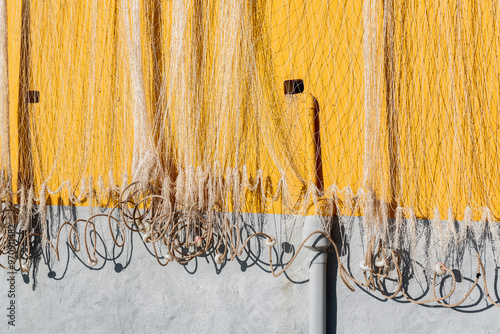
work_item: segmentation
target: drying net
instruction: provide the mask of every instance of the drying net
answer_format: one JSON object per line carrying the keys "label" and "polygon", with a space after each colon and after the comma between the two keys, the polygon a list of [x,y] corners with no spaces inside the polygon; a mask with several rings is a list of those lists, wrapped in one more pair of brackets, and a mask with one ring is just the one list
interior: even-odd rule
{"label": "drying net", "polygon": [[[497,222],[500,212],[499,100],[500,6],[497,1],[426,1],[260,0],[170,0],[71,0],[51,1],[1,0],[0,4],[0,191],[3,225],[12,224],[24,235],[18,247],[20,262],[29,260],[29,241],[34,235],[53,245],[64,227],[77,235],[77,221],[53,227],[47,219],[47,205],[79,205],[110,208],[109,224],[142,233],[154,246],[158,259],[187,261],[216,245],[226,245],[222,257],[234,258],[243,241],[238,234],[243,213],[279,213],[291,222],[311,213],[323,217],[324,232],[329,235],[334,215],[348,236],[353,221],[361,221],[368,267],[377,248],[409,251],[408,262],[424,261],[431,271],[435,262],[461,258],[467,246],[479,252],[488,244],[497,250],[500,240]],[[96,261],[94,249],[87,247],[87,232],[96,226],[92,220],[85,220],[85,249],[92,263]],[[179,242],[194,250],[188,254],[178,251]],[[284,81],[294,79],[292,90],[283,91]]]}

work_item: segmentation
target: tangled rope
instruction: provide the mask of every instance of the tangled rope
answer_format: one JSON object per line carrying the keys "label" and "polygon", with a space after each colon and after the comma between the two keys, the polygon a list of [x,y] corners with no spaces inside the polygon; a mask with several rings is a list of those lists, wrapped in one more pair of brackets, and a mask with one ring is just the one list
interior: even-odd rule
{"label": "tangled rope", "polygon": [[[478,252],[476,256],[477,270],[475,279],[469,289],[460,301],[450,304],[445,301],[455,294],[457,281],[454,272],[441,263],[437,263],[432,282],[433,298],[425,300],[414,300],[404,288],[404,279],[401,267],[401,254],[396,250],[387,248],[381,239],[377,245],[375,237],[370,238],[365,259],[360,265],[363,272],[363,279],[356,279],[344,265],[338,247],[330,235],[322,231],[316,231],[309,234],[301,243],[290,260],[277,272],[278,264],[273,263],[273,250],[277,239],[263,232],[253,233],[243,240],[237,224],[233,223],[216,208],[203,212],[187,208],[182,210],[170,210],[169,199],[160,195],[143,194],[128,188],[122,193],[126,195],[106,214],[102,213],[93,215],[87,219],[78,219],[73,222],[64,222],[57,231],[55,241],[45,240],[55,254],[57,260],[60,261],[60,246],[62,231],[68,228],[67,243],[75,253],[82,252],[88,257],[88,265],[92,267],[98,265],[96,224],[98,219],[105,219],[113,242],[118,247],[122,247],[126,244],[125,235],[126,230],[141,234],[144,243],[151,244],[155,258],[160,265],[165,266],[171,262],[185,264],[197,257],[215,251],[214,261],[218,264],[233,260],[242,254],[252,239],[265,238],[265,243],[269,250],[269,266],[273,277],[279,277],[292,265],[309,238],[321,236],[328,239],[333,248],[338,265],[339,277],[349,290],[355,291],[354,284],[372,291],[378,291],[386,300],[402,296],[412,303],[417,304],[437,303],[444,307],[457,307],[464,303],[478,284],[482,275],[486,297],[494,306],[500,306],[491,296],[487,286],[485,269]],[[23,232],[19,242],[15,243],[20,270],[24,273],[30,272],[30,262],[32,258],[30,240],[34,237],[44,238],[41,233],[27,233]],[[9,241],[7,228],[18,212],[15,207],[4,207],[0,212],[0,254],[6,254]],[[452,281],[451,290],[446,295],[439,297],[436,291],[437,277],[446,273],[450,274]],[[393,270],[397,275],[397,286],[392,293],[386,293],[384,281]],[[83,247],[78,230],[82,225],[84,230]],[[163,246],[166,250],[162,256],[159,251]],[[120,219],[115,216],[118,211]],[[142,198],[135,202],[136,197]]]}

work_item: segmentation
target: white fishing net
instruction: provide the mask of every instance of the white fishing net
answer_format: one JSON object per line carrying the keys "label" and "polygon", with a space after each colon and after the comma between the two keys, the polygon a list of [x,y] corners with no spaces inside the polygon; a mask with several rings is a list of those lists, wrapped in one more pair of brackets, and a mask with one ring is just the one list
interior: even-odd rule
{"label": "white fishing net", "polygon": [[[351,230],[352,216],[361,216],[365,252],[372,257],[376,245],[408,252],[407,262],[424,261],[430,271],[436,261],[459,261],[467,247],[479,252],[487,246],[500,247],[497,219],[499,215],[499,81],[500,29],[498,23],[499,4],[494,1],[454,1],[423,2],[316,0],[303,1],[177,0],[170,1],[112,0],[72,0],[52,1],[0,0],[0,125],[0,195],[5,206],[17,210],[15,221],[26,237],[36,231],[45,242],[56,237],[47,234],[46,206],[57,204],[108,207],[120,212],[120,219],[109,218],[110,223],[149,233],[148,240],[172,253],[179,236],[191,248],[201,236],[208,251],[214,238],[233,255],[242,243],[237,235],[243,213],[277,213],[288,217],[283,224],[293,223],[298,217],[313,214],[328,217],[338,216],[344,232]],[[332,219],[324,218],[324,231],[330,233]],[[187,260],[199,251],[175,256]],[[36,214],[39,220],[36,229],[31,217]]]}

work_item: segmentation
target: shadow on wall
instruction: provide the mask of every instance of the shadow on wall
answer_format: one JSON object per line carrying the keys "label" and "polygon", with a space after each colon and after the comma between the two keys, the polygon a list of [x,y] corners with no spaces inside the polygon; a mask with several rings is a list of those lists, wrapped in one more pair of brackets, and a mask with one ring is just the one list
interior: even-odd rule
{"label": "shadow on wall", "polygon": [[[372,286],[366,288],[355,282],[356,289],[383,303],[390,301],[405,304],[412,303],[398,289],[399,285],[407,296],[417,303],[436,298],[447,296],[453,288],[457,291],[454,295],[441,301],[444,304],[451,305],[462,299],[467,291],[472,289],[464,303],[452,308],[458,312],[475,313],[484,311],[495,306],[486,301],[486,292],[483,285],[475,283],[477,273],[474,269],[475,259],[471,254],[460,254],[463,264],[453,271],[455,278],[455,285],[450,274],[437,277],[434,284],[433,272],[429,275],[425,270],[426,266],[421,264],[421,273],[416,268],[419,264],[410,265],[408,250],[398,249],[401,256],[401,285],[396,274],[374,279]],[[35,237],[30,240],[32,269],[28,274],[23,274],[23,279],[26,284],[32,283],[32,289],[36,289],[39,266],[47,266],[49,270],[48,279],[63,280],[69,268],[70,260],[79,262],[90,270],[100,270],[112,263],[115,273],[120,274],[131,264],[135,245],[146,248],[153,262],[157,259],[151,243],[146,243],[133,232],[129,230],[121,231],[117,226],[114,235],[118,242],[127,241],[121,248],[114,243],[110,242],[109,224],[103,218],[103,224],[96,224],[95,230],[89,229],[86,236],[91,250],[95,245],[98,262],[95,266],[89,265],[87,254],[83,249],[75,253],[68,238],[72,238],[73,246],[77,243],[74,235],[61,235],[59,248],[60,260],[57,272],[53,268],[55,261],[55,255],[48,245],[41,247],[39,238]],[[339,224],[336,219],[332,224],[334,240],[341,255],[344,267],[350,275],[357,278],[359,282],[364,283],[367,274],[360,270],[358,260],[363,253],[357,250],[364,249],[361,233],[357,236],[353,231],[360,225],[353,217],[353,225]],[[252,239],[234,259],[233,263],[238,263],[243,273],[250,268],[258,268],[268,274],[272,272],[269,251],[265,243],[265,236]],[[337,284],[339,266],[334,250],[330,246],[327,268],[327,332],[336,332],[337,306],[337,289],[344,289],[342,281]],[[297,253],[298,249],[294,244],[298,244],[301,240],[289,236],[271,249],[272,268],[276,274],[283,269]],[[212,247],[209,251],[196,257],[182,265],[187,274],[193,275],[197,272],[201,261],[212,265],[215,272],[220,275],[228,261],[218,264],[215,258],[215,254],[224,250]],[[258,224],[246,224],[244,217],[238,217],[244,221],[239,231],[242,241],[254,233],[280,225],[272,223],[268,220],[279,220],[278,216],[271,218],[265,215],[259,215]],[[76,221],[81,208],[53,206],[49,208],[48,220],[52,222]],[[500,298],[498,288],[498,268],[494,267],[494,277],[488,281],[489,295],[497,302]],[[59,224],[49,224],[51,240],[56,242]],[[286,271],[282,274],[293,284],[304,284],[309,280],[297,280]],[[438,308],[446,307],[435,303],[422,304],[423,307]],[[307,261],[311,260],[309,251],[304,249],[303,256],[308,256]],[[83,236],[83,226],[75,228]],[[304,262],[305,257],[299,257],[297,261]],[[346,231],[346,226],[350,226],[351,231]]]}
{"label": "shadow on wall", "polygon": [[[436,272],[438,264],[430,262],[432,252],[439,253],[436,249],[431,249],[431,236],[429,226],[436,223],[429,220],[417,220],[416,237],[407,230],[400,231],[399,240],[404,240],[397,245],[392,247],[399,255],[401,261],[399,266],[400,276],[396,274],[397,270],[392,261],[392,254],[388,256],[389,272],[379,276],[375,275],[371,285],[367,287],[361,285],[369,280],[370,276],[360,268],[360,260],[364,264],[364,252],[368,247],[367,242],[360,236],[364,234],[361,219],[353,217],[353,224],[342,224],[352,231],[337,231],[336,235],[343,236],[342,244],[343,264],[350,275],[357,276],[359,282],[354,282],[357,289],[369,296],[381,302],[391,301],[402,304],[414,303],[427,308],[450,308],[457,312],[468,313],[478,313],[496,306],[489,299],[498,304],[500,297],[498,289],[498,268],[496,264],[495,250],[490,233],[483,231],[480,244],[474,241],[479,237],[467,239],[467,244],[460,247],[448,247],[446,252],[440,256],[448,266],[447,270],[441,275]],[[482,259],[488,259],[489,267],[482,271],[482,263],[477,260]],[[460,222],[455,222],[457,235],[460,230]],[[419,258],[426,259],[420,262],[411,259]],[[391,247],[387,247],[386,252],[390,254]],[[487,242],[491,242],[491,247],[486,247]],[[337,270],[338,265],[328,271]],[[418,240],[411,243],[411,238]],[[364,249],[360,254],[359,249]],[[329,258],[335,260],[333,256]]]}
{"label": "shadow on wall", "polygon": [[[76,207],[60,206],[48,206],[49,238],[55,248],[58,248],[60,261],[65,263],[64,270],[52,271],[53,264],[57,262],[60,269],[60,263],[49,245],[42,247],[40,237],[34,235],[29,239],[30,247],[30,260],[31,270],[28,275],[23,273],[24,283],[33,283],[33,291],[37,286],[36,282],[39,265],[46,265],[49,270],[48,277],[55,280],[63,280],[68,269],[71,258],[79,262],[90,270],[100,270],[112,262],[115,273],[122,273],[131,263],[136,244],[146,249],[153,261],[157,258],[151,243],[147,243],[134,232],[125,228],[124,232],[116,226],[113,234],[119,244],[126,240],[122,248],[112,241],[107,220],[104,216],[96,220],[95,229],[89,228],[85,237],[88,247],[91,251],[95,247],[98,260],[97,265],[90,265],[84,245],[83,236],[77,240],[75,234],[84,235],[84,224],[75,226],[75,233],[70,233],[70,227],[67,231],[61,230],[62,235],[58,236],[59,228],[63,222],[73,222],[81,218]],[[242,250],[241,254],[235,257],[234,262],[239,263],[242,273],[254,266],[267,273],[272,273],[269,258],[269,249],[265,244],[265,237],[254,237]],[[217,264],[215,258],[216,253],[222,253],[225,246],[223,242],[217,250],[213,242],[208,252],[195,257],[187,263],[171,264],[172,265],[181,265],[187,273],[193,275],[197,272],[199,260],[212,264],[215,272],[219,275],[229,261]],[[281,271],[296,253],[296,247],[288,241],[283,241],[280,247],[272,247],[272,254],[273,258],[272,265],[275,272]],[[253,225],[243,223],[239,231],[242,241],[262,229],[269,219],[263,216],[258,219],[257,228]],[[295,284],[305,284],[307,280],[299,281],[294,279],[285,271],[283,275],[291,282]],[[107,209],[93,208],[94,211],[107,214]],[[187,249],[180,247],[179,252],[188,253]],[[71,247],[71,243],[80,250],[77,252]],[[18,241],[22,239],[23,235],[18,234]],[[160,256],[163,265],[167,262]],[[40,219],[34,215],[34,219]]]}

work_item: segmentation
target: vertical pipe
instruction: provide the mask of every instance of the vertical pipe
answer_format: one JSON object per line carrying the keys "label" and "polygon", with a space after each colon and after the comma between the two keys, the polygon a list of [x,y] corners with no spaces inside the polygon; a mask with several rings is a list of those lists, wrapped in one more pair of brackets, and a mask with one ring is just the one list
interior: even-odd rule
{"label": "vertical pipe", "polygon": [[327,255],[325,250],[321,250],[315,254],[310,266],[310,270],[309,313],[309,334],[326,333],[326,271]]}
{"label": "vertical pipe", "polygon": [[[327,259],[326,248],[330,246],[329,240],[319,234],[310,237],[305,243],[305,247],[315,252],[310,266],[309,303],[309,334],[322,334],[326,332],[326,267]],[[319,106],[317,101],[310,93],[306,97],[306,105],[308,124],[307,136],[308,142],[308,176],[310,181],[314,183],[321,196],[323,192],[323,181],[319,119]],[[318,214],[321,214],[321,208],[316,208],[316,215],[312,215],[306,216],[303,229],[303,239],[307,238],[311,233],[322,230],[322,225]]]}
{"label": "vertical pipe", "polygon": [[319,117],[319,106],[315,97],[311,94],[306,94],[306,108],[308,124],[307,136],[308,146],[308,179],[313,182],[320,192],[321,194],[323,190],[323,180],[320,136]]}
{"label": "vertical pipe", "polygon": [[[317,208],[316,214],[312,215],[312,210],[308,212],[305,218],[302,234],[303,239],[309,238],[304,243],[305,247],[315,252],[310,266],[309,293],[309,334],[324,334],[326,331],[326,269],[327,257],[326,250],[330,245],[330,241],[321,234],[314,235],[313,232],[323,231],[321,219],[317,216],[322,214],[321,208]],[[319,114],[319,104],[312,94],[307,94],[305,98],[306,111],[307,115],[307,128],[306,132],[308,157],[307,162],[308,180],[314,183],[321,197],[323,194],[323,179],[320,135]],[[284,81],[284,90],[286,95],[303,93],[304,87],[303,80],[298,79]]]}
{"label": "vertical pipe", "polygon": [[[320,234],[316,234],[311,236],[305,243],[304,246],[314,252],[313,258],[310,265],[309,292],[309,334],[322,334],[326,332],[326,269],[327,257],[326,250],[330,245],[330,241]],[[312,233],[322,230],[320,217],[312,216],[306,216],[303,229],[303,239],[307,238]]]}

